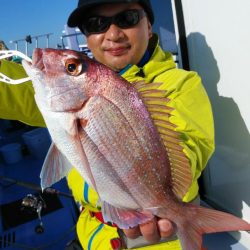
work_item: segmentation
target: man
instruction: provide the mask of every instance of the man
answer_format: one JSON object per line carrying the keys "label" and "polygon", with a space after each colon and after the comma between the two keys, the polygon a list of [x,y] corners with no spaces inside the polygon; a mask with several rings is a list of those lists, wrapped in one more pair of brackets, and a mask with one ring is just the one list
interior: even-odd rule
{"label": "man", "polygon": [[[173,109],[170,120],[181,134],[183,150],[189,160],[193,176],[193,182],[187,193],[182,199],[186,202],[196,202],[198,195],[198,186],[197,181],[214,149],[213,119],[209,101],[200,79],[196,73],[177,69],[171,55],[161,49],[158,43],[158,38],[152,31],[152,25],[154,21],[154,16],[151,6],[150,1],[128,0],[79,0],[78,7],[73,11],[68,20],[68,26],[74,27],[78,26],[86,36],[88,45],[95,59],[116,71],[130,82],[140,81],[151,82],[162,82],[162,88],[168,91],[169,104]],[[113,225],[103,223],[102,215],[98,206],[98,197],[95,191],[90,188],[75,168],[68,174],[68,183],[76,200],[80,203],[83,209],[77,223],[77,232],[79,240],[83,249],[102,250],[121,249],[125,244],[127,248],[139,246],[141,250],[146,249],[156,250],[181,249],[178,240],[168,238],[174,234],[175,229],[171,222],[165,219],[155,218],[150,222],[122,232]],[[32,85],[11,87],[5,85],[0,92],[0,113],[2,118],[20,120],[31,125],[43,126],[44,122],[34,102]],[[158,243],[161,239],[168,242]],[[11,105],[8,103],[11,97]],[[122,236],[126,234],[127,238]]]}
{"label": "man", "polygon": [[[214,146],[213,137],[213,121],[209,102],[198,76],[193,72],[188,72],[177,70],[170,54],[162,51],[158,44],[158,37],[152,33],[152,25],[154,21],[154,15],[149,1],[127,0],[80,0],[77,8],[73,11],[68,20],[68,26],[73,27],[78,27],[86,36],[88,46],[96,60],[106,65],[120,74],[130,82],[142,80],[149,82],[164,82],[164,88],[170,92],[169,97],[175,110],[176,117],[172,121],[185,138],[184,150],[190,160],[193,176],[193,184],[184,199],[186,201],[193,201],[198,195],[198,189],[197,180],[208,159],[213,151]],[[90,189],[74,169],[69,175],[68,180],[76,199],[85,207],[79,220],[77,227],[78,235],[81,243],[85,249],[113,249],[119,238],[116,228],[103,224],[101,214],[94,208],[98,198],[94,191]],[[174,232],[174,227],[170,221],[156,218],[151,221],[138,227],[123,231],[128,238],[135,239],[142,234],[145,240],[127,240],[127,244],[132,246],[157,243],[162,238],[171,236]],[[146,249],[178,249],[178,243],[172,243],[162,244]],[[79,190],[79,182],[83,187]]]}

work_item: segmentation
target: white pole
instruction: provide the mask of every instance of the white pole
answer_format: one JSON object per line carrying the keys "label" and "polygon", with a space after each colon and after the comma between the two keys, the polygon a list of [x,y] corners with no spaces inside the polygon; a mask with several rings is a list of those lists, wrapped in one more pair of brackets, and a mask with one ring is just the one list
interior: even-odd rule
{"label": "white pole", "polygon": [[28,54],[28,42],[26,40],[25,45],[25,52],[27,56]]}

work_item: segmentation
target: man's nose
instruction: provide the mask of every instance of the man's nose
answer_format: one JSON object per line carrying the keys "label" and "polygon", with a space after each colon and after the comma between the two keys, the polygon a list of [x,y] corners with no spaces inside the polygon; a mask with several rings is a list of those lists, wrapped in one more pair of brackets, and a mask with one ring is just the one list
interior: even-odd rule
{"label": "man's nose", "polygon": [[108,30],[107,30],[105,35],[107,39],[111,40],[112,41],[116,41],[122,38],[124,38],[125,34],[124,35],[123,29],[122,29],[115,24],[111,24]]}

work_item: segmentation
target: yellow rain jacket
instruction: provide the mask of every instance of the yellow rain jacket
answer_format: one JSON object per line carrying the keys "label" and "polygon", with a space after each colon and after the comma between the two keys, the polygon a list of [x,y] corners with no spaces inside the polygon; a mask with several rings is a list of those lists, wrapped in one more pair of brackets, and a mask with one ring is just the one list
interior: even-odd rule
{"label": "yellow rain jacket", "polygon": [[[141,68],[135,65],[131,66],[121,75],[126,79],[131,82],[143,80],[147,82],[160,82],[164,83],[161,88],[167,90],[167,96],[171,101],[167,104],[174,108],[170,121],[177,126],[176,130],[180,132],[184,151],[190,161],[193,175],[193,182],[188,192],[182,200],[189,202],[196,198],[198,194],[198,185],[197,180],[214,150],[214,136],[213,117],[209,100],[200,78],[195,72],[191,72],[180,69],[177,69],[172,57],[169,53],[163,51],[158,44],[158,39],[155,35],[151,40],[149,45],[149,49],[154,48],[154,51],[149,61]],[[76,201],[80,204],[83,209],[79,217],[77,224],[77,233],[82,247],[86,250],[110,250],[115,249],[114,243],[113,248],[111,242],[117,243],[115,240],[120,237],[118,233],[117,228],[103,223],[93,214],[101,210],[97,205],[98,197],[95,191],[89,187],[74,167],[68,174],[68,182]],[[20,120],[25,123],[35,126],[45,126],[44,122],[33,98],[33,89],[30,84],[13,86],[0,83],[0,118]],[[141,250],[181,250],[179,240],[172,240],[154,245],[137,248]],[[25,76],[25,74],[19,65],[11,65],[11,70],[8,70],[3,59],[0,71],[11,77],[19,78]]]}
{"label": "yellow rain jacket", "polygon": [[[35,102],[34,95],[34,91],[31,81],[22,84],[16,85],[10,85],[2,82],[0,77],[0,118],[4,119],[13,120],[18,120],[29,125],[45,127],[46,126],[41,114]],[[0,72],[13,79],[18,79],[23,78],[28,76],[22,66],[22,65],[4,59],[0,61]]]}

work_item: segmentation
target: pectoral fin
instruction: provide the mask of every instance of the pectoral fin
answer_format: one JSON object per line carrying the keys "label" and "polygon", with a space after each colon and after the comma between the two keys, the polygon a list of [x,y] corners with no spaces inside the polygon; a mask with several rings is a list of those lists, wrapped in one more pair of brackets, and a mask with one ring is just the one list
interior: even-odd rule
{"label": "pectoral fin", "polygon": [[72,167],[72,166],[65,156],[59,151],[54,143],[52,143],[50,147],[47,155],[43,164],[42,169],[40,175],[41,181],[41,185],[42,189],[49,187],[67,175],[67,174]]}

